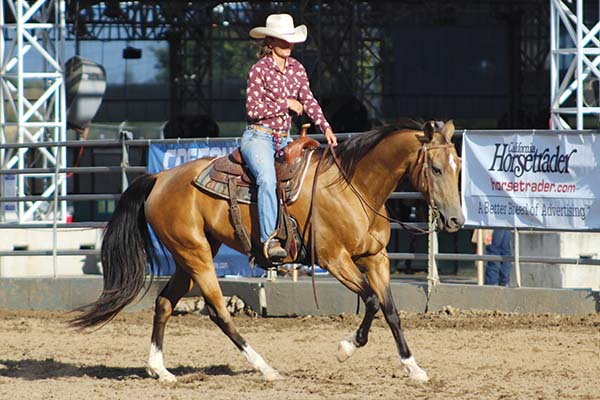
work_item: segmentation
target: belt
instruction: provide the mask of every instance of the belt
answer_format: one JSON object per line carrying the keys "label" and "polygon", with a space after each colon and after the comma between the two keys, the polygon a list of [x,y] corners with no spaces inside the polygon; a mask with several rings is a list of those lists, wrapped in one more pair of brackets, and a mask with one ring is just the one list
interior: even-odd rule
{"label": "belt", "polygon": [[289,132],[284,130],[276,130],[265,126],[253,124],[252,124],[248,126],[248,128],[257,130],[265,132],[273,135],[277,135],[286,138],[289,134]]}

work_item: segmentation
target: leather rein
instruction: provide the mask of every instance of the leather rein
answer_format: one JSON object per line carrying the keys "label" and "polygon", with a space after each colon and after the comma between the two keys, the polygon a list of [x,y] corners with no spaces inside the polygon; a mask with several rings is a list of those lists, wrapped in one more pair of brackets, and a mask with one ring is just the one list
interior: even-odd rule
{"label": "leather rein", "polygon": [[[417,159],[415,166],[415,170],[420,171],[417,181],[417,186],[426,186],[428,197],[427,201],[430,208],[435,211],[436,216],[440,213],[431,196],[431,187],[430,168],[427,153],[429,150],[453,147],[454,145],[450,143],[439,145],[429,145],[424,142],[418,152]],[[381,213],[372,206],[369,203],[360,192],[352,183],[350,179],[344,173],[339,160],[332,147],[329,145],[325,153],[330,152],[334,161],[340,172],[351,189],[359,199],[361,203],[371,210],[374,214],[391,222],[397,223],[403,228],[414,234],[427,234],[431,232],[429,229],[423,229],[408,223],[399,220]]]}

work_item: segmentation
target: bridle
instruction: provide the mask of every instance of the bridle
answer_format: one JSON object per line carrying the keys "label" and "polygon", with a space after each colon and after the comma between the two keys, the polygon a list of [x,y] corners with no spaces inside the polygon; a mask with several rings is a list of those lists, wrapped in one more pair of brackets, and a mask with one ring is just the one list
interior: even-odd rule
{"label": "bridle", "polygon": [[[434,221],[439,217],[439,210],[431,195],[432,191],[431,180],[431,169],[429,163],[428,152],[429,150],[453,147],[452,143],[433,145],[424,142],[418,152],[417,159],[415,163],[415,167],[413,171],[418,173],[418,176],[414,180],[417,188],[422,187],[426,188],[427,198],[428,205],[434,214]],[[409,171],[411,178],[413,178],[412,171]]]}

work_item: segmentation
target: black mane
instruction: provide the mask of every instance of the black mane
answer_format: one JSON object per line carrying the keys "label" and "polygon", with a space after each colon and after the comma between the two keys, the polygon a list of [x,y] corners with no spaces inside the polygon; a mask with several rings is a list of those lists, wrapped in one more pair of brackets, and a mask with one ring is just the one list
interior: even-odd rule
{"label": "black mane", "polygon": [[[407,120],[399,123],[383,126],[370,131],[363,132],[353,135],[341,142],[335,149],[336,155],[340,162],[343,177],[349,180],[354,176],[358,162],[380,142],[384,138],[390,133],[401,130],[414,130],[421,131],[423,126],[419,121]],[[321,167],[321,173],[328,169],[335,162],[330,154],[324,162],[326,163]],[[317,154],[317,158],[319,157],[324,149],[320,149]]]}

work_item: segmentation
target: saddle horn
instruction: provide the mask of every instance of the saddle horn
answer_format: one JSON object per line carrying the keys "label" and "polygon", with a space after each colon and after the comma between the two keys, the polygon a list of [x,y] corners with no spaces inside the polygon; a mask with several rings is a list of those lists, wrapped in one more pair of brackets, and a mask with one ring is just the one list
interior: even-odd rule
{"label": "saddle horn", "polygon": [[284,150],[285,157],[286,163],[291,164],[296,159],[301,156],[303,150],[307,148],[318,148],[320,143],[315,140],[307,136],[307,131],[311,125],[310,123],[302,123],[300,131],[299,138],[295,140],[291,143],[286,146]]}
{"label": "saddle horn", "polygon": [[300,136],[302,138],[307,136],[307,130],[310,128],[311,124],[309,123],[304,123],[301,125]]}

